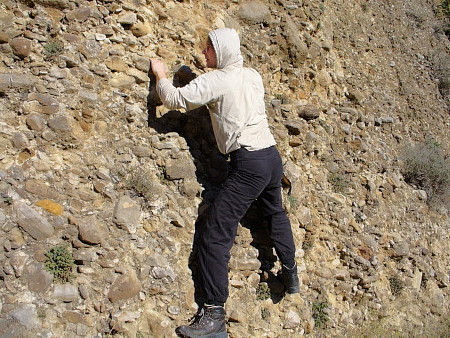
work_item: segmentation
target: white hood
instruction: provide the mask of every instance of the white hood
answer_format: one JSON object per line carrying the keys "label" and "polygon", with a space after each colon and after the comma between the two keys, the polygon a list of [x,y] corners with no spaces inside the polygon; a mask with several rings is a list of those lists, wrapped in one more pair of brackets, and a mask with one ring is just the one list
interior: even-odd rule
{"label": "white hood", "polygon": [[213,45],[214,49],[216,53],[217,61],[217,68],[221,69],[225,68],[229,66],[243,67],[243,58],[240,51],[240,41],[239,37],[237,33],[234,29],[224,28],[211,31],[208,35]]}

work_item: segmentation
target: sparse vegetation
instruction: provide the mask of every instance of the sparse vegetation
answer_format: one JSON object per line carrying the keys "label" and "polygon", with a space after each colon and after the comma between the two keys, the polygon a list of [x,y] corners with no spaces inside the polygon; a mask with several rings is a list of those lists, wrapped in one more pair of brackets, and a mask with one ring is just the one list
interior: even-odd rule
{"label": "sparse vegetation", "polygon": [[264,320],[269,320],[270,318],[270,313],[269,309],[265,308],[262,308],[261,311],[261,318]]}
{"label": "sparse vegetation", "polygon": [[312,249],[313,245],[313,241],[311,240],[304,240],[302,244],[302,248],[305,252],[305,254],[309,252]]}
{"label": "sparse vegetation", "polygon": [[318,303],[313,303],[312,308],[313,316],[312,314],[315,324],[316,328],[321,328],[325,327],[325,326],[329,320],[328,314],[326,311],[329,306],[328,303],[324,302],[316,302]]}
{"label": "sparse vegetation", "polygon": [[54,275],[55,281],[59,282],[64,283],[70,282],[74,276],[73,271],[74,265],[74,260],[70,251],[64,246],[55,246],[46,253],[45,269]]}
{"label": "sparse vegetation", "polygon": [[297,209],[298,205],[298,201],[297,198],[290,194],[287,197],[290,205],[290,209],[293,210]]}
{"label": "sparse vegetation", "polygon": [[344,193],[348,188],[349,183],[345,176],[336,173],[332,173],[328,178],[328,182],[331,184],[334,191],[340,193]]}
{"label": "sparse vegetation", "polygon": [[45,44],[44,47],[44,54],[50,57],[56,56],[62,53],[64,47],[63,43],[57,40],[52,40]]}
{"label": "sparse vegetation", "polygon": [[264,300],[270,298],[271,295],[270,290],[270,289],[267,283],[259,283],[256,290],[257,299],[260,300]]}
{"label": "sparse vegetation", "polygon": [[426,191],[428,196],[429,203],[433,205],[437,203],[448,206],[450,199],[450,159],[448,155],[444,154],[442,147],[439,143],[432,139],[428,139],[423,142],[406,148],[403,155],[404,167],[403,171],[406,182],[413,184]]}
{"label": "sparse vegetation", "polygon": [[441,6],[440,6],[443,13],[447,18],[450,18],[450,0],[444,0],[441,2]]}
{"label": "sparse vegetation", "polygon": [[282,94],[275,94],[275,98],[276,100],[280,100],[281,104],[287,104],[289,103],[289,99],[286,95]]}
{"label": "sparse vegetation", "polygon": [[389,282],[392,295],[396,296],[395,297],[399,296],[404,288],[404,284],[401,280],[394,276],[389,279]]}
{"label": "sparse vegetation", "polygon": [[[137,167],[132,167],[125,170],[118,170],[116,174],[117,178],[121,181],[125,188],[134,191],[138,195],[142,197],[147,200],[151,200],[154,196],[155,192],[158,191],[158,187],[156,187],[155,177],[145,170],[141,168]],[[160,181],[164,181],[165,178],[163,168],[159,167],[156,175]]]}

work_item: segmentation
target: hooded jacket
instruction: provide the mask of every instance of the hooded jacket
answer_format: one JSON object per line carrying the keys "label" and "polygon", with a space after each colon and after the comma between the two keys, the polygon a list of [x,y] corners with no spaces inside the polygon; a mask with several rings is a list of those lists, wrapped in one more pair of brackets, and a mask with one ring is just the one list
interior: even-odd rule
{"label": "hooded jacket", "polygon": [[276,144],[269,128],[265,109],[263,84],[261,77],[255,69],[243,67],[243,59],[240,52],[240,41],[237,32],[233,29],[224,28],[210,32],[209,36],[216,54],[217,62],[217,69],[201,75],[182,88],[175,88],[168,79],[162,79],[158,82],[157,91],[164,105],[170,109],[180,109],[191,110],[206,104],[210,113],[213,129],[218,147],[220,152],[227,154],[242,147],[252,151],[266,148]]}

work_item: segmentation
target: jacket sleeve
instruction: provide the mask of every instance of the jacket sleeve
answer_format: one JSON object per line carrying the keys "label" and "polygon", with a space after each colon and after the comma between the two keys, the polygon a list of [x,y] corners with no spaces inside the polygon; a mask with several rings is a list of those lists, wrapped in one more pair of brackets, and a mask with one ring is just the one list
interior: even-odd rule
{"label": "jacket sleeve", "polygon": [[185,86],[178,88],[172,85],[172,84],[168,79],[164,78],[159,81],[156,89],[161,100],[164,105],[165,106],[170,109],[178,109],[182,108],[188,111],[199,107],[208,103],[213,100],[215,96],[206,76],[205,74],[198,77]]}

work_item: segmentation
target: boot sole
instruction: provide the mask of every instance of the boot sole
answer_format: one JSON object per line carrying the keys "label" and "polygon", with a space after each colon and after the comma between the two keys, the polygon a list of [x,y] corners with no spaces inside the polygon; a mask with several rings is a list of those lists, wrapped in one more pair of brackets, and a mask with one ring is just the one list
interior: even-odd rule
{"label": "boot sole", "polygon": [[203,335],[199,336],[195,335],[187,336],[183,335],[183,337],[192,338],[228,338],[228,336],[227,332],[220,332],[218,333],[212,333],[207,335]]}
{"label": "boot sole", "polygon": [[293,288],[288,288],[286,291],[286,293],[291,294],[295,294],[300,292],[299,288],[297,287]]}

